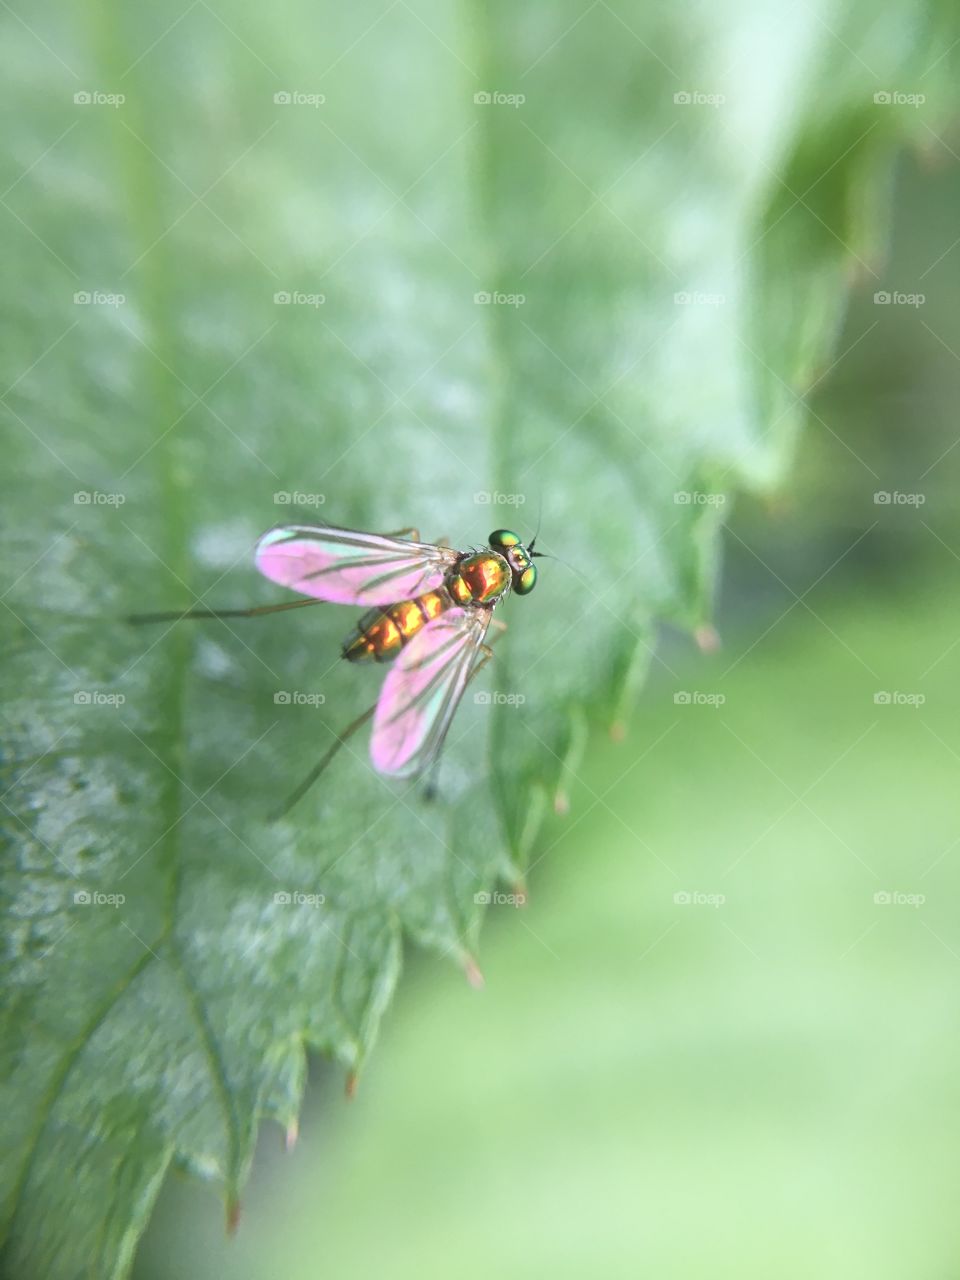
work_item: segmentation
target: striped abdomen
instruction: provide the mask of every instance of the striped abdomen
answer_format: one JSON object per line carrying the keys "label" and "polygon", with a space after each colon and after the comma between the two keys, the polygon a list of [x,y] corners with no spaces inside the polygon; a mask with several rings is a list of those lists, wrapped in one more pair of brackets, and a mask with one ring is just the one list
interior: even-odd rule
{"label": "striped abdomen", "polygon": [[355,630],[343,643],[343,656],[350,661],[374,660],[380,662],[388,662],[432,619],[452,606],[453,602],[445,588],[441,588],[385,608],[373,608],[362,616]]}

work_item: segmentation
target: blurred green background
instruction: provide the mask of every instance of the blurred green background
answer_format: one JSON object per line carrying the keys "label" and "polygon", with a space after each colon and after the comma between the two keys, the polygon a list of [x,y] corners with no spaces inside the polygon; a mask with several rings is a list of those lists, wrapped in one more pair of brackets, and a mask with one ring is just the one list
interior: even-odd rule
{"label": "blurred green background", "polygon": [[[923,307],[876,307],[872,285],[855,288],[835,367],[817,395],[794,475],[773,501],[740,500],[726,536],[720,652],[705,657],[668,631],[624,744],[594,738],[572,789],[570,816],[553,821],[530,875],[527,907],[490,906],[482,957],[487,989],[471,992],[456,971],[415,955],[355,1101],[343,1104],[340,1075],[316,1063],[298,1149],[285,1155],[276,1127],[263,1133],[237,1237],[227,1239],[216,1195],[171,1179],[138,1257],[138,1280],[343,1276],[605,1276],[952,1277],[960,1267],[956,1214],[960,955],[958,782],[957,443],[960,253],[954,246],[960,191],[955,170],[905,155],[898,169],[893,255],[882,267],[883,288],[925,293]],[[923,505],[874,502],[879,491],[923,494]],[[722,705],[675,702],[676,692],[722,694]]]}

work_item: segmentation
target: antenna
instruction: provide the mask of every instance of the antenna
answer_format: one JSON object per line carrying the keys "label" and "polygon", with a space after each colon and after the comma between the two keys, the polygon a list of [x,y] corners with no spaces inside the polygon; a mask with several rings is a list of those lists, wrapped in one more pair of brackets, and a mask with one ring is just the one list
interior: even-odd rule
{"label": "antenna", "polygon": [[534,551],[535,544],[539,536],[542,520],[542,491],[541,489],[538,506],[538,517],[536,531],[533,538],[527,545],[528,554],[533,558],[548,558],[553,559],[563,564],[569,569],[576,573],[579,573],[569,562],[560,557],[549,553]]}
{"label": "antenna", "polygon": [[[536,529],[534,536],[528,545],[528,550],[531,556],[534,556],[534,548],[536,541],[539,536],[542,519],[542,491],[541,489],[538,502],[538,517]],[[541,555],[544,553],[537,553]]]}

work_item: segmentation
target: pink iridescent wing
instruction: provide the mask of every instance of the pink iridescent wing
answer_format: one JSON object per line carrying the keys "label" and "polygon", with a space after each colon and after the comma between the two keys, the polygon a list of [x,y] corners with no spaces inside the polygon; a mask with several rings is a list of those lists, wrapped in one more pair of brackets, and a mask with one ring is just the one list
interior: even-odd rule
{"label": "pink iridescent wing", "polygon": [[389,605],[438,588],[459,554],[452,549],[403,539],[324,526],[294,525],[274,528],[260,538],[255,555],[257,567],[267,578],[304,594],[335,603],[366,606]]}
{"label": "pink iridescent wing", "polygon": [[435,618],[401,652],[387,675],[375,711],[370,748],[374,768],[382,774],[404,777],[422,772],[436,757],[468,681],[488,627],[492,610],[475,608],[465,609],[454,607]]}

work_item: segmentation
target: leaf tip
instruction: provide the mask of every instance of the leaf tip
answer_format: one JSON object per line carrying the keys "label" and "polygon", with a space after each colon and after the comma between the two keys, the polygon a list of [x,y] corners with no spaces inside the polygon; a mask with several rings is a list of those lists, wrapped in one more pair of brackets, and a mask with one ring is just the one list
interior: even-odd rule
{"label": "leaf tip", "polygon": [[871,281],[878,279],[879,271],[883,264],[881,260],[876,259],[868,260],[858,257],[846,265],[844,272],[848,286],[853,289],[857,289],[869,285]]}
{"label": "leaf tip", "polygon": [[555,814],[562,817],[567,816],[570,810],[570,801],[567,792],[563,789],[558,789],[554,795],[553,805]]}
{"label": "leaf tip", "polygon": [[228,1236],[232,1236],[236,1234],[239,1223],[241,1211],[241,1207],[239,1198],[235,1192],[229,1192],[226,1202],[226,1232]]}
{"label": "leaf tip", "polygon": [[694,630],[694,638],[700,651],[705,654],[712,654],[718,652],[722,646],[721,639],[716,629],[711,624],[703,624]]}
{"label": "leaf tip", "polygon": [[610,724],[608,732],[611,740],[615,743],[622,743],[626,737],[626,727],[622,720],[616,720]]}
{"label": "leaf tip", "polygon": [[295,1117],[288,1125],[285,1131],[284,1140],[284,1149],[288,1152],[292,1151],[298,1141],[299,1131],[299,1122]]}
{"label": "leaf tip", "polygon": [[485,985],[485,980],[481,971],[474,957],[468,953],[465,953],[462,960],[464,972],[467,980],[471,987],[478,990],[482,989]]}
{"label": "leaf tip", "polygon": [[913,143],[912,151],[919,165],[926,173],[937,174],[947,168],[950,163],[949,156],[944,145],[938,136],[934,142],[929,139]]}
{"label": "leaf tip", "polygon": [[344,1090],[346,1101],[352,1101],[356,1096],[359,1080],[357,1070],[350,1070],[346,1075]]}

